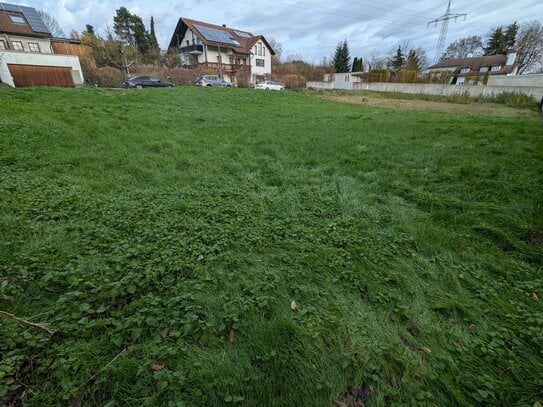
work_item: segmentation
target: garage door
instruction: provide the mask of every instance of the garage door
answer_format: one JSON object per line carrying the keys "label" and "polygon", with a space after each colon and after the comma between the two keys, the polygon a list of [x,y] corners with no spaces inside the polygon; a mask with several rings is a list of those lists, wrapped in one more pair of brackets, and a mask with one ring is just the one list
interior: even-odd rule
{"label": "garage door", "polygon": [[56,67],[44,66],[28,65],[8,64],[8,67],[16,87],[41,86],[56,86],[73,87],[74,85],[70,67]]}

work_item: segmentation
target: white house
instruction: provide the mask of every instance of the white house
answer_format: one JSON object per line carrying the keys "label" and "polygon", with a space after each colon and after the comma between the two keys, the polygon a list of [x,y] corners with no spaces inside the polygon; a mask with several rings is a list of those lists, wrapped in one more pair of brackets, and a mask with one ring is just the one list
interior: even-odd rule
{"label": "white house", "polygon": [[248,75],[251,83],[270,78],[272,70],[272,57],[275,53],[263,35],[254,35],[249,32],[228,27],[224,25],[220,26],[185,18],[180,18],[173,34],[168,48],[174,50],[179,56],[183,65],[187,66],[212,69],[228,80],[235,82],[239,74]]}
{"label": "white house", "polygon": [[[4,3],[0,3],[0,82],[13,86],[37,86],[41,85],[56,86],[67,86],[82,85],[84,81],[78,56],[72,55],[62,55],[55,53],[50,32],[34,8]],[[64,40],[56,39],[56,44]]]}

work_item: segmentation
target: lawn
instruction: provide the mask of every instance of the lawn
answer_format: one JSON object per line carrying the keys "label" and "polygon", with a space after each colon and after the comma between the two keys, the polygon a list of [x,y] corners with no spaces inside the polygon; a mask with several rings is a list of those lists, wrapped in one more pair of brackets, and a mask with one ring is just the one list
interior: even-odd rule
{"label": "lawn", "polygon": [[[423,111],[345,102],[303,93],[182,87],[171,89],[133,91],[92,89],[0,89],[0,312],[0,349],[0,399],[8,403],[23,398],[25,406],[383,406],[533,406],[543,402],[543,120],[534,113],[498,115],[488,111]],[[53,333],[27,323],[45,324]]]}

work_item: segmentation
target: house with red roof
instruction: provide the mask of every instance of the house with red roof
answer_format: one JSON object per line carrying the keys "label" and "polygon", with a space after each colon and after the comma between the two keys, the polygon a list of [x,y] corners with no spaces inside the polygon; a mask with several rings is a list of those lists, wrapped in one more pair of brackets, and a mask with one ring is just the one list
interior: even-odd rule
{"label": "house with red roof", "polygon": [[457,59],[450,59],[442,61],[429,67],[425,72],[430,73],[445,73],[450,75],[450,84],[455,84],[459,85],[466,84],[483,84],[485,77],[503,75],[516,75],[518,68],[516,61],[516,53],[512,53],[508,55],[496,55],[472,57]]}
{"label": "house with red roof", "polygon": [[34,8],[6,3],[0,3],[0,83],[18,87],[29,86],[74,86],[83,84],[84,80],[78,55],[80,46],[79,42],[75,40],[62,39],[53,37],[50,31]]}
{"label": "house with red roof", "polygon": [[263,35],[255,35],[250,32],[221,25],[216,25],[185,18],[180,18],[173,34],[168,48],[177,53],[183,66],[198,68],[207,68],[217,73],[225,79],[235,83],[242,74],[252,83],[270,78],[272,71],[272,56],[275,52]]}

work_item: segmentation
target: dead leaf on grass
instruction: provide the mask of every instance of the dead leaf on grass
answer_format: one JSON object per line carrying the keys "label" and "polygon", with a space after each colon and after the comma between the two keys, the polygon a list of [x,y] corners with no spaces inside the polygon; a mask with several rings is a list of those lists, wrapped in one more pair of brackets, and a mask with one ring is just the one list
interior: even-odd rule
{"label": "dead leaf on grass", "polygon": [[291,303],[291,310],[296,311],[297,309],[297,303],[293,300]]}
{"label": "dead leaf on grass", "polygon": [[235,339],[235,333],[234,329],[231,329],[229,333],[229,341],[230,343],[234,343]]}
{"label": "dead leaf on grass", "polygon": [[153,370],[158,371],[164,369],[166,366],[163,364],[161,364],[154,362],[151,367]]}
{"label": "dead leaf on grass", "polygon": [[539,298],[538,294],[534,292],[533,294],[532,292],[532,298],[537,301],[539,300]]}
{"label": "dead leaf on grass", "polygon": [[165,338],[167,337],[169,333],[169,329],[167,328],[166,328],[162,331],[161,335],[164,339]]}

